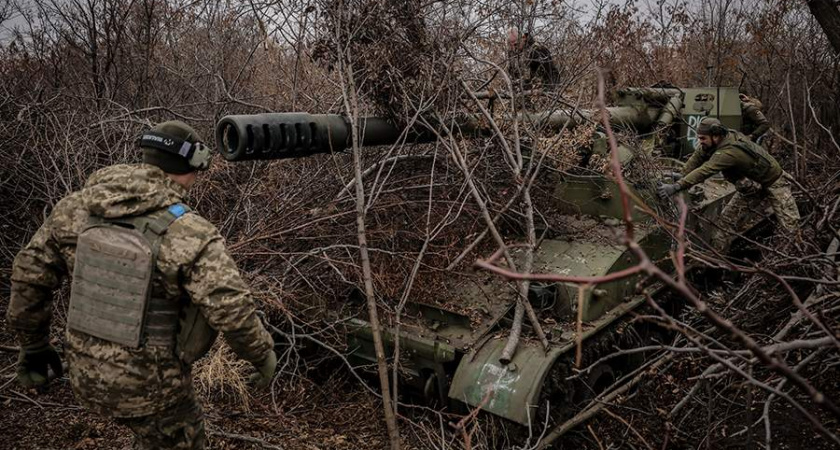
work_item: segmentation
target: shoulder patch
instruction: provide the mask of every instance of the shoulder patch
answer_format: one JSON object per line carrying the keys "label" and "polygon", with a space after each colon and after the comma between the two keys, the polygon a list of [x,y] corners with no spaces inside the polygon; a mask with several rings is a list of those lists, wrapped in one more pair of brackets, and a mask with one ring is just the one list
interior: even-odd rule
{"label": "shoulder patch", "polygon": [[177,204],[171,205],[168,209],[169,213],[171,213],[176,219],[179,218],[188,212],[188,208],[184,205],[179,203]]}

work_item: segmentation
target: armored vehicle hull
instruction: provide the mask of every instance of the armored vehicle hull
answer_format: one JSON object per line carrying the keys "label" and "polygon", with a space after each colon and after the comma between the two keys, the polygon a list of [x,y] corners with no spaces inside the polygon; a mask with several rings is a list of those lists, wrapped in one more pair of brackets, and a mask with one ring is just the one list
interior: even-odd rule
{"label": "armored vehicle hull", "polygon": [[[549,349],[525,339],[508,365],[499,361],[517,294],[515,286],[485,271],[453,275],[436,298],[408,304],[399,329],[384,330],[386,352],[399,340],[401,351],[400,371],[404,385],[420,397],[438,405],[465,404],[523,425],[541,421],[544,410],[561,415],[574,409],[575,403],[614,380],[631,362],[627,358],[599,366],[571,382],[575,352],[580,341],[583,364],[592,363],[615,348],[636,345],[650,339],[651,330],[625,330],[634,315],[646,302],[638,291],[639,275],[606,283],[581,291],[577,285],[532,283],[529,297],[549,337]],[[635,265],[636,258],[619,240],[623,210],[616,185],[608,176],[589,169],[558,174],[553,197],[576,233],[543,240],[534,255],[533,272],[586,277],[607,275]],[[679,166],[679,158],[692,152],[696,138],[693,127],[703,116],[717,116],[729,127],[740,128],[741,120],[736,88],[697,88],[693,89],[655,88],[626,89],[615,94],[616,106],[608,109],[611,122],[618,129],[635,134],[641,142],[640,148],[618,148],[623,166],[640,157],[659,160],[662,168]],[[218,124],[216,137],[223,156],[230,161],[299,157],[319,153],[339,152],[351,146],[351,122],[343,116],[285,113],[226,117]],[[675,244],[670,234],[643,212],[643,204],[674,207],[651,196],[651,190],[631,185],[632,215],[637,224],[636,240],[653,262],[670,271],[669,253]],[[727,200],[734,194],[734,187],[714,176],[685,198],[691,210],[688,226],[695,236],[706,239]],[[362,118],[357,125],[362,134],[358,140],[362,146],[433,141],[435,134],[423,129],[401,130],[382,118]],[[358,317],[346,325],[351,361],[362,367],[377,361],[369,324]],[[516,118],[557,131],[592,121],[595,111],[552,111],[540,113],[520,113]],[[488,135],[489,131],[477,117],[461,117],[457,128],[463,137]],[[596,137],[591,153],[608,154],[603,138]],[[575,326],[579,317],[584,330],[580,336]]]}

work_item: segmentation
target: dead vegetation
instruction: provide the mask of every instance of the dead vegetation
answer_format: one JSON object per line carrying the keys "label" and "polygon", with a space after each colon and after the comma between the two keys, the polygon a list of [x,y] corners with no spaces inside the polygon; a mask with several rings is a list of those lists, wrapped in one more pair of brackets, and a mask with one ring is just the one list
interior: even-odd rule
{"label": "dead vegetation", "polygon": [[[690,246],[679,258],[687,264],[706,265],[719,279],[677,280],[724,323],[692,310],[680,318],[654,312],[647,319],[679,331],[677,341],[660,345],[666,360],[637,381],[638,387],[610,397],[598,418],[567,433],[559,447],[612,448],[745,448],[798,447],[806,437],[814,447],[831,448],[840,429],[837,413],[817,400],[840,401],[837,388],[839,307],[832,238],[838,237],[840,62],[805,4],[791,1],[631,2],[624,5],[491,1],[482,3],[357,0],[196,3],[156,0],[93,0],[83,4],[45,0],[0,2],[4,38],[0,52],[0,185],[5,213],[0,222],[0,284],[7,295],[11,260],[59,198],[81,187],[91,172],[111,163],[138,161],[133,139],[147,124],[176,117],[191,123],[211,142],[214,122],[226,114],[283,111],[386,116],[396,124],[422,127],[443,137],[433,144],[404,143],[361,151],[357,167],[349,154],[324,155],[298,160],[215,165],[193,192],[189,203],[220,228],[271,324],[289,341],[278,348],[281,369],[268,395],[251,393],[242,382],[246,369],[221,345],[197,367],[196,380],[207,407],[214,448],[275,445],[285,448],[530,448],[551,429],[536,422],[528,440],[491,416],[439,413],[395,401],[396,430],[386,433],[379,385],[348,369],[343,323],[352,318],[369,319],[363,299],[374,301],[384,326],[403,326],[406,302],[457,305],[440,294],[447,279],[473,274],[473,263],[512,243],[532,250],[546,234],[574,236],[590,229],[567,223],[550,205],[554,174],[577,168],[597,123],[555,134],[526,122],[501,120],[523,109],[592,108],[596,102],[597,68],[605,69],[607,89],[650,85],[664,79],[678,86],[733,85],[761,99],[775,129],[768,148],[797,180],[796,195],[804,213],[800,234],[752,244],[761,250],[762,261],[723,261],[720,256]],[[472,98],[477,91],[513,92],[519,83],[506,72],[506,34],[509,27],[530,31],[554,53],[564,84],[546,95],[497,100],[494,105]],[[57,420],[75,405],[64,382],[46,392],[26,393],[8,380],[0,390],[7,407],[21,406],[0,422],[26,445],[45,445],[34,410]],[[104,448],[127,439],[90,415],[81,416],[66,429],[50,427],[55,438],[69,447],[85,436],[83,448]],[[474,114],[499,124],[493,135],[474,139],[451,137],[452,116]],[[634,184],[646,184],[660,168],[642,162],[623,174]],[[527,330],[538,325],[521,302],[518,323],[526,325],[523,339],[539,339]],[[393,355],[386,355],[391,397],[400,401]],[[592,157],[586,170],[611,174],[609,158]],[[58,341],[63,323],[60,296],[53,330]],[[4,354],[3,377],[13,374],[12,353]],[[676,225],[676,210],[657,212]],[[619,141],[633,147],[631,136],[619,136]],[[14,345],[4,328],[2,344]],[[520,144],[533,143],[533,156]]]}

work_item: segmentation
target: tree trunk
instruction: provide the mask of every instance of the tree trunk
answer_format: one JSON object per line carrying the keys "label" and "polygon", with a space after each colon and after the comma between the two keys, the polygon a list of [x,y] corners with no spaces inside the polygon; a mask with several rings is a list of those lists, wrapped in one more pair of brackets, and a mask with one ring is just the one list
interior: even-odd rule
{"label": "tree trunk", "polygon": [[[359,113],[358,100],[355,89],[355,83],[351,64],[347,63],[341,70],[347,70],[341,77],[342,89],[344,93],[345,108],[350,118],[356,191],[357,231],[364,285],[374,346],[377,359],[377,365],[382,394],[383,407],[391,450],[400,450],[400,445],[399,431],[392,403],[386,356],[381,331],[372,279],[372,273],[366,237],[365,210],[365,196],[361,164],[358,123]],[[345,74],[347,81],[345,86],[344,81]]]}
{"label": "tree trunk", "polygon": [[817,21],[823,30],[835,52],[840,55],[840,11],[833,0],[809,0],[807,3],[810,11]]}

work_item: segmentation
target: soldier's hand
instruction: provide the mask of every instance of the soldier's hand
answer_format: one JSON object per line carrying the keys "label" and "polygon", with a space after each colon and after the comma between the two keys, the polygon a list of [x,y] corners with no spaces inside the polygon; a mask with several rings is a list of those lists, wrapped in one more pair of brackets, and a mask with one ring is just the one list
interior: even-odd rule
{"label": "soldier's hand", "polygon": [[735,183],[736,190],[743,196],[752,196],[758,194],[761,190],[761,186],[760,184],[746,178],[743,178]]}
{"label": "soldier's hand", "polygon": [[658,187],[657,192],[661,199],[667,199],[676,193],[680,191],[680,185],[676,183],[672,184],[663,184]]}
{"label": "soldier's hand", "polygon": [[677,171],[663,171],[663,176],[669,178],[674,179],[672,180],[677,181],[683,177],[682,173]]}
{"label": "soldier's hand", "polygon": [[251,383],[256,387],[260,389],[264,389],[268,387],[273,379],[277,364],[277,357],[274,351],[272,349],[269,354],[262,364],[257,368],[258,372],[252,375],[250,379]]}
{"label": "soldier's hand", "polygon": [[63,370],[61,360],[57,351],[48,342],[31,347],[26,347],[22,348],[19,354],[17,372],[16,374],[18,383],[26,387],[40,386],[44,385],[49,381],[48,374],[48,368],[52,368],[55,377],[59,377],[63,376]]}

